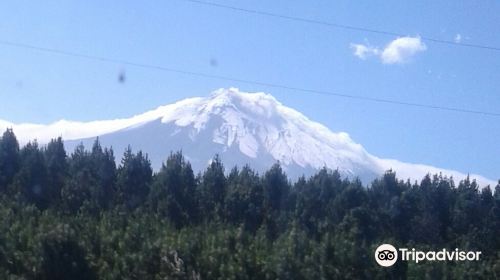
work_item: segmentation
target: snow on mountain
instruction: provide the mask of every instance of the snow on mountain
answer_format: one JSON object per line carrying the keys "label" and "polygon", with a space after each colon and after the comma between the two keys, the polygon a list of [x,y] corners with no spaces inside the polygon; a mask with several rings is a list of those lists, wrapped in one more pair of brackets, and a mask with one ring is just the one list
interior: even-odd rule
{"label": "snow on mountain", "polygon": [[[425,165],[405,163],[396,160],[379,158],[368,153],[361,145],[356,143],[345,132],[335,133],[324,126],[309,119],[297,111],[283,105],[270,95],[263,93],[245,93],[233,88],[216,90],[211,96],[204,98],[190,98],[126,119],[85,122],[87,123],[62,120],[49,125],[29,124],[14,124],[0,120],[0,128],[12,127],[22,144],[35,138],[41,143],[47,143],[51,138],[62,136],[69,152],[81,141],[89,148],[95,137],[99,136],[103,145],[112,146],[118,155],[130,144],[136,150],[140,149],[148,153],[154,167],[158,168],[171,151],[181,150],[196,170],[202,170],[216,153],[220,155],[227,166],[249,164],[259,171],[263,171],[279,160],[287,172],[295,178],[303,174],[308,175],[325,166],[332,169],[337,169],[345,176],[358,176],[367,182],[389,169],[395,170],[399,178],[406,179],[419,180],[428,173],[434,174],[439,173],[462,180],[466,175],[456,171],[442,169]],[[495,185],[495,182],[479,175],[471,174],[481,185]]]}

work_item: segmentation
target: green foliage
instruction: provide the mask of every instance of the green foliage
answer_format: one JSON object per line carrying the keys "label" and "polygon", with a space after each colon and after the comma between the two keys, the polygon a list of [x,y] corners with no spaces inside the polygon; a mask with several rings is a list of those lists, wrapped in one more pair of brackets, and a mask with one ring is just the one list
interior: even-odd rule
{"label": "green foliage", "polygon": [[151,188],[150,199],[150,203],[153,211],[163,217],[167,217],[178,229],[190,223],[197,221],[198,214],[195,194],[196,192],[196,183],[193,171],[190,164],[186,162],[181,152],[169,155],[166,162],[155,176],[154,182]]}
{"label": "green foliage", "polygon": [[33,203],[40,209],[46,209],[53,198],[51,195],[54,193],[49,183],[47,166],[44,157],[43,151],[39,149],[37,142],[29,142],[29,143],[21,149],[20,153],[21,155],[21,167],[15,178],[14,186],[15,190],[21,194],[22,198],[29,203]]}
{"label": "green foliage", "polygon": [[[419,184],[399,181],[392,170],[365,188],[358,179],[343,179],[337,171],[322,169],[309,178],[303,177],[291,185],[278,162],[261,177],[248,166],[239,169],[234,167],[226,177],[221,159],[217,155],[204,172],[195,178],[191,166],[179,152],[170,154],[159,172],[153,175],[149,160],[140,151],[134,154],[128,147],[117,169],[112,149],[102,148],[97,138],[89,152],[80,144],[68,158],[60,137],[41,149],[36,142],[29,143],[20,150],[12,130],[6,130],[0,142],[0,279],[399,279],[403,278],[452,279],[500,279],[500,185],[480,189],[476,182],[466,178],[455,187],[453,180],[440,175],[426,176]],[[373,252],[381,242],[422,250],[455,249],[482,251],[480,262],[399,262],[391,268],[383,268],[374,263]]]}
{"label": "green foliage", "polygon": [[266,208],[270,211],[279,211],[282,209],[286,209],[286,204],[289,193],[290,187],[288,183],[288,180],[279,163],[276,163],[265,173],[263,178],[264,196],[264,201]]}
{"label": "green foliage", "polygon": [[224,173],[224,167],[219,156],[217,154],[212,160],[203,174],[198,194],[198,198],[200,203],[201,211],[205,214],[206,220],[217,219],[223,216],[224,202],[226,191],[226,179]]}
{"label": "green foliage", "polygon": [[124,153],[120,167],[118,169],[117,177],[118,195],[117,193],[118,203],[120,204],[127,210],[131,210],[140,206],[145,202],[148,195],[150,186],[152,179],[152,171],[151,164],[148,158],[140,151],[136,154],[134,154],[129,146]]}
{"label": "green foliage", "polygon": [[94,143],[90,155],[90,161],[92,173],[95,180],[95,184],[90,192],[93,206],[100,209],[108,209],[111,205],[114,195],[117,173],[114,154],[112,149],[104,148],[104,151],[101,146],[98,137]]}
{"label": "green foliage", "polygon": [[245,165],[240,172],[236,167],[230,173],[228,180],[228,191],[225,204],[226,207],[225,212],[226,213],[225,217],[228,222],[234,225],[242,224],[245,230],[252,232],[256,231],[262,222],[263,216],[264,199],[263,194],[263,188],[259,176],[247,165]]}
{"label": "green foliage", "polygon": [[63,142],[61,137],[54,140],[51,140],[44,151],[44,155],[47,168],[47,196],[53,201],[51,204],[55,205],[59,202],[62,188],[63,188],[68,176],[69,167],[68,165],[66,152],[65,151]]}
{"label": "green foliage", "polygon": [[4,192],[9,184],[11,183],[15,175],[18,171],[20,167],[20,162],[19,145],[17,140],[12,129],[7,129],[3,134],[3,135],[0,139],[0,191]]}
{"label": "green foliage", "polygon": [[61,191],[62,204],[61,207],[66,213],[75,214],[80,210],[84,203],[90,200],[90,191],[96,184],[92,171],[92,165],[90,161],[90,156],[81,143],[75,149],[69,161],[69,177],[65,185]]}
{"label": "green foliage", "polygon": [[40,272],[37,278],[40,279],[62,279],[91,279],[96,278],[95,272],[91,269],[87,260],[85,257],[86,253],[80,245],[76,236],[75,231],[65,224],[59,224],[42,237],[41,244],[41,259],[42,257]]}

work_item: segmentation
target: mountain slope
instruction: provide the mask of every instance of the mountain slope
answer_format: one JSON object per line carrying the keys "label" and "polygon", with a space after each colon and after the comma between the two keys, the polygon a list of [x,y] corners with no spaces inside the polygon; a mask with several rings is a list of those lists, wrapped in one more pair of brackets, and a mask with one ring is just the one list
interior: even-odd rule
{"label": "mountain slope", "polygon": [[[345,133],[334,133],[324,126],[310,120],[300,113],[283,105],[270,95],[263,93],[244,93],[233,88],[217,90],[208,98],[189,98],[131,118],[83,123],[78,122],[60,121],[47,126],[43,125],[23,124],[17,125],[0,121],[0,127],[13,127],[21,141],[36,138],[43,144],[53,137],[61,135],[66,141],[67,150],[71,151],[81,141],[88,147],[98,135],[103,145],[112,146],[119,155],[129,143],[136,150],[140,149],[148,153],[155,168],[158,168],[171,151],[181,150],[190,161],[195,170],[202,170],[216,153],[221,155],[224,163],[228,166],[248,164],[259,171],[263,171],[278,160],[292,177],[307,175],[324,166],[338,170],[345,176],[359,176],[365,183],[389,169],[395,170],[401,179],[420,179],[428,173],[441,173],[461,180],[467,175],[451,170],[445,170],[430,166],[405,163],[389,159],[382,159],[370,154],[360,145],[356,143]],[[470,175],[483,185],[496,183],[478,175]]]}

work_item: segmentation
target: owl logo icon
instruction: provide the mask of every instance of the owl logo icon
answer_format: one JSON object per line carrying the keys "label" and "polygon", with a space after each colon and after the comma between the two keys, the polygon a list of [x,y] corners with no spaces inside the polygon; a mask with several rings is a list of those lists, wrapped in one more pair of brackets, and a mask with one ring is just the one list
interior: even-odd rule
{"label": "owl logo icon", "polygon": [[375,259],[378,264],[384,267],[389,267],[393,265],[397,261],[398,257],[397,249],[393,246],[390,244],[382,244],[376,249],[375,254]]}

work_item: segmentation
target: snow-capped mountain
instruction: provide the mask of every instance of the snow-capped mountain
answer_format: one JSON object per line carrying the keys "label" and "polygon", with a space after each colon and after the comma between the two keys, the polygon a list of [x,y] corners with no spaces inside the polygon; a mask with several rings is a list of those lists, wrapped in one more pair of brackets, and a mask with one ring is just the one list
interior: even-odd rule
{"label": "snow-capped mountain", "polygon": [[[118,156],[130,144],[134,150],[142,150],[148,154],[154,168],[158,169],[171,151],[181,150],[196,171],[203,170],[214,154],[219,154],[227,167],[249,164],[258,171],[264,171],[277,161],[281,163],[288,174],[295,178],[303,174],[309,175],[316,170],[325,167],[339,170],[343,175],[352,177],[357,176],[368,182],[388,169],[395,170],[399,178],[406,179],[419,180],[428,173],[434,174],[439,173],[462,180],[466,175],[457,171],[447,170],[425,165],[405,163],[396,160],[379,158],[368,153],[361,145],[356,143],[345,132],[335,133],[324,126],[309,119],[297,111],[283,105],[268,93],[244,93],[234,88],[217,90],[208,97],[186,99],[130,118],[82,123],[63,120],[49,125],[23,124],[18,125],[0,120],[0,128],[12,127],[22,143],[36,138],[41,143],[47,143],[52,137],[63,136],[68,151],[72,151],[77,144],[82,142],[89,148],[97,135],[104,146],[112,146]],[[495,185],[495,182],[479,175],[471,174],[481,185]]]}

